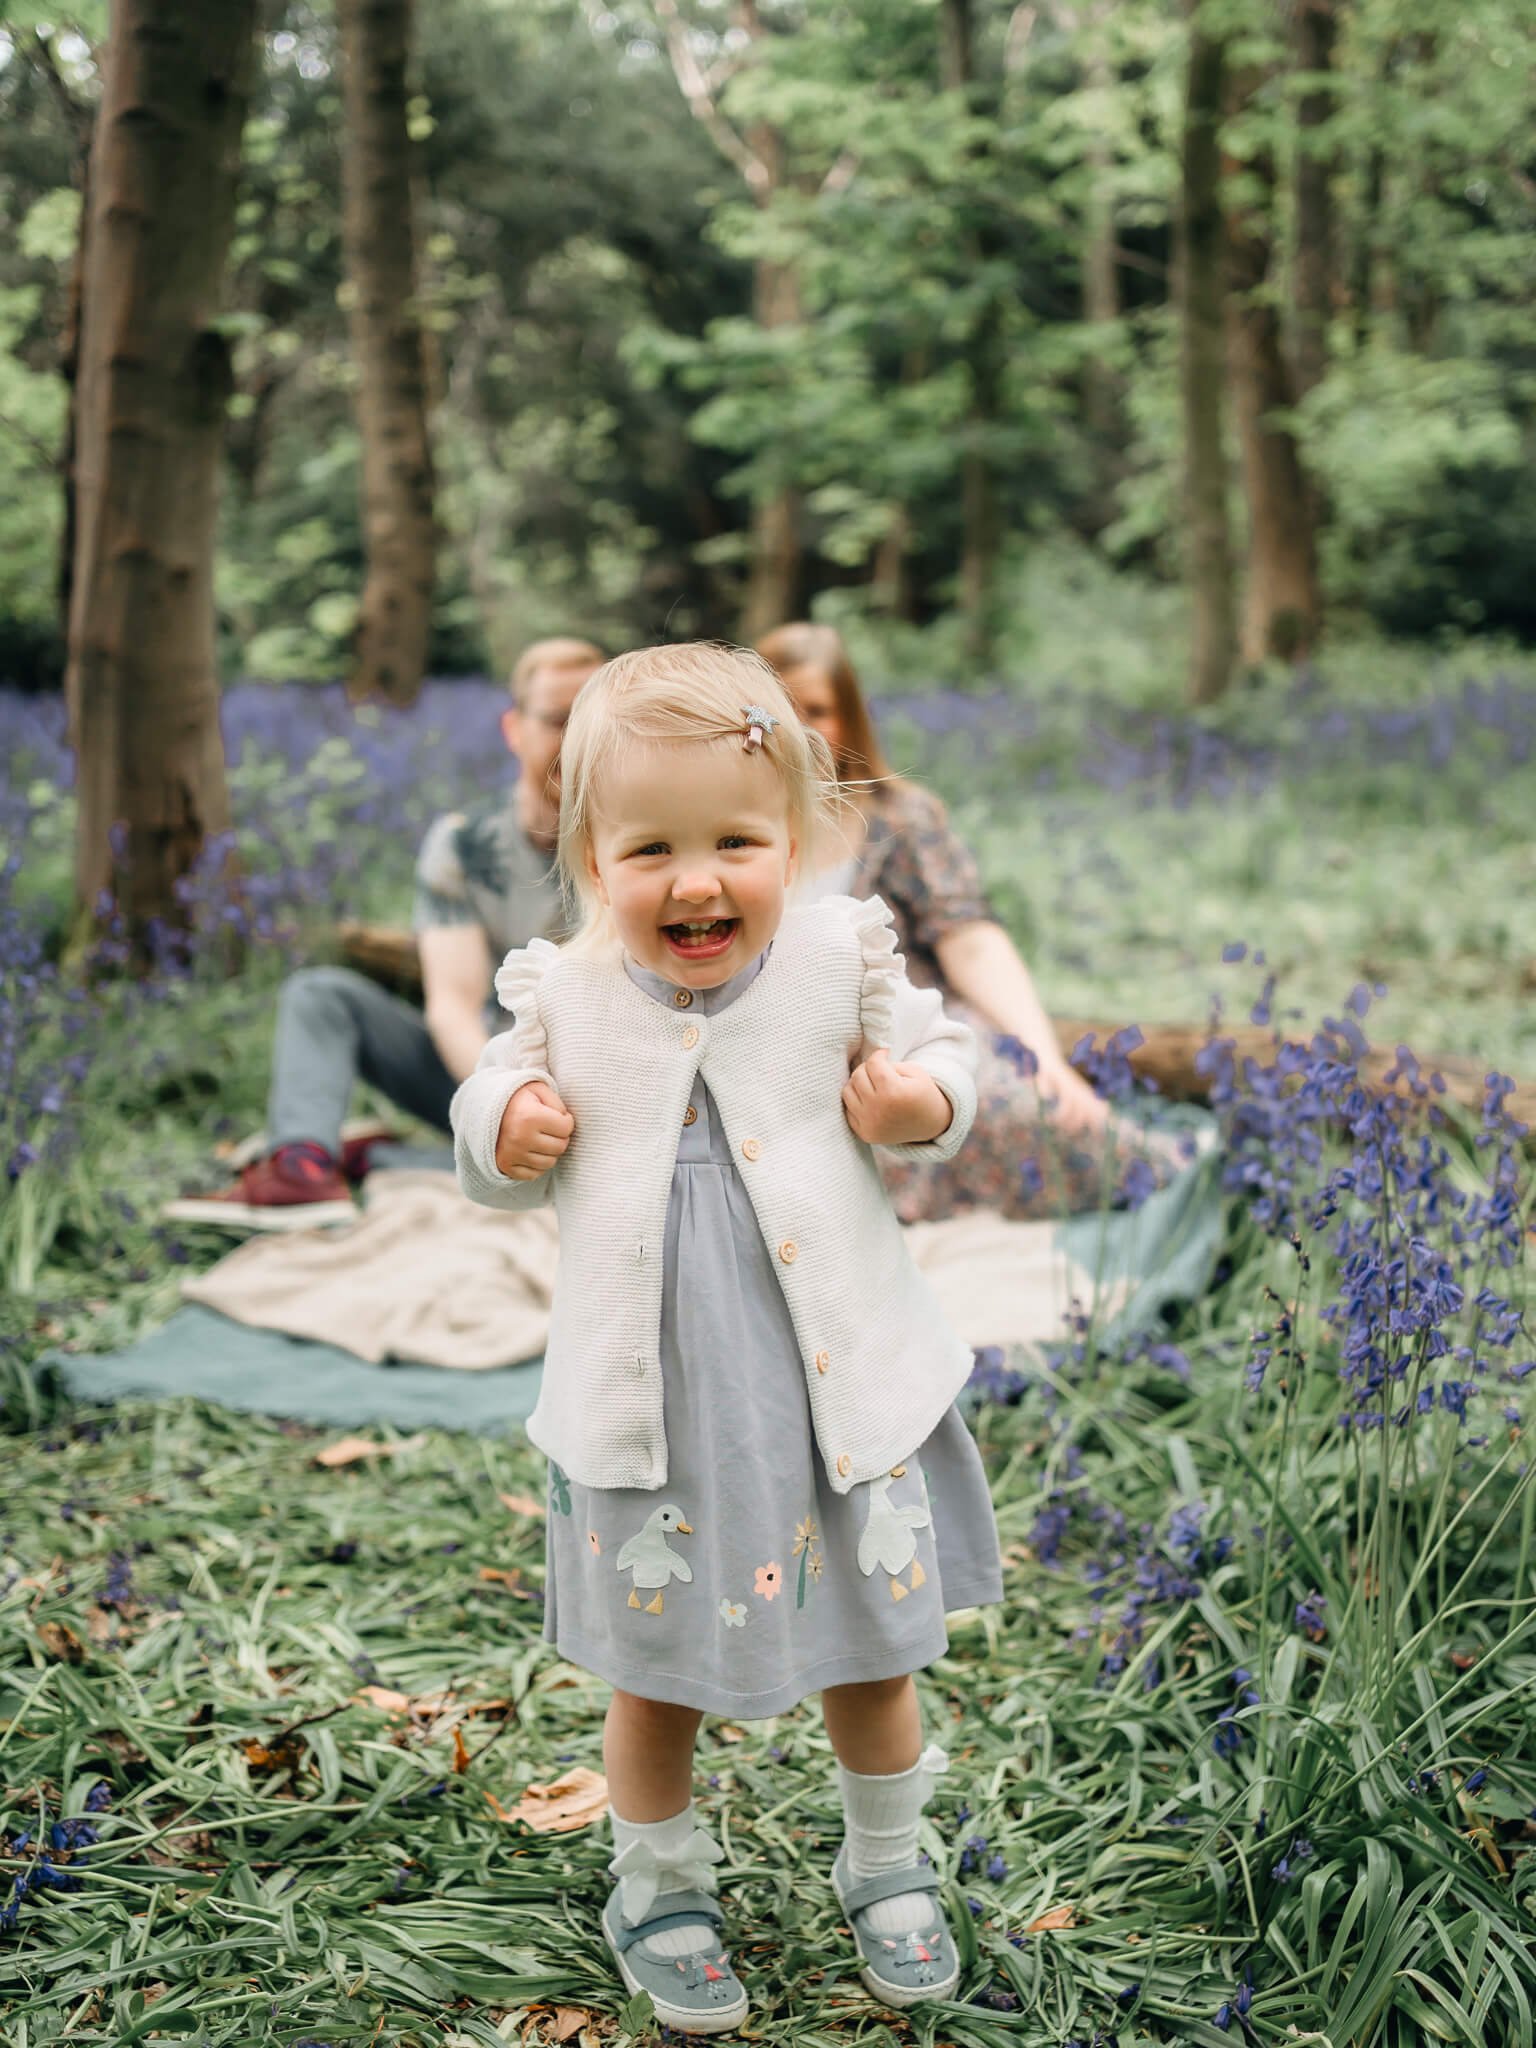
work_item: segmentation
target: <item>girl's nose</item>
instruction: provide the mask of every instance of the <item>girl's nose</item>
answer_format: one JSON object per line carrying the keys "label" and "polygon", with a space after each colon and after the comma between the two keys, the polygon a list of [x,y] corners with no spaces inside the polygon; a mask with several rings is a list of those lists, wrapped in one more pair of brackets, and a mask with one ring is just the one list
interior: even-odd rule
{"label": "girl's nose", "polygon": [[674,884],[672,893],[677,900],[688,903],[700,903],[708,901],[720,894],[719,877],[704,870],[678,876]]}

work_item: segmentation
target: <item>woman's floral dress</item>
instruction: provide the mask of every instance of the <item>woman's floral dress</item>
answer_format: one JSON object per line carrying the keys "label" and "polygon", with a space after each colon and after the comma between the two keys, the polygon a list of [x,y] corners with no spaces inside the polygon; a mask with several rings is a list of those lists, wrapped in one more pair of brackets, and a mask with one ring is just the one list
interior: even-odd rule
{"label": "woman's floral dress", "polygon": [[1068,1137],[1056,1131],[1017,1053],[1011,1055],[993,1026],[955,995],[944,976],[937,949],[945,935],[971,923],[1000,921],[985,891],[974,856],[952,828],[940,799],[916,784],[901,779],[882,786],[870,808],[868,836],[851,876],[839,870],[838,888],[859,897],[880,896],[890,907],[910,980],[941,991],[947,1011],[970,1024],[979,1040],[978,1107],[972,1131],[955,1160],[942,1164],[881,1159],[896,1211],[904,1222],[935,1221],[971,1208],[986,1208],[1016,1219],[1046,1218],[1101,1207],[1167,1182],[1189,1157],[1188,1140],[1146,1132],[1115,1117],[1104,1134]]}

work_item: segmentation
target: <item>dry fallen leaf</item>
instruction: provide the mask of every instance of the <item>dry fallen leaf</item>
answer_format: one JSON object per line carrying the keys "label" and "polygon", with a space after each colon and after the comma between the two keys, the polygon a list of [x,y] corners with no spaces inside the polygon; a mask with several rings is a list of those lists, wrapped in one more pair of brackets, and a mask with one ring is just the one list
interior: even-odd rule
{"label": "dry fallen leaf", "polygon": [[463,1739],[461,1726],[456,1722],[452,1729],[454,1756],[453,1770],[455,1774],[463,1774],[467,1771],[470,1761],[469,1753]]}
{"label": "dry fallen leaf", "polygon": [[581,2030],[592,2019],[592,2014],[585,2009],[559,2005],[556,2010],[555,2018],[549,2037],[553,2042],[563,2043]]}
{"label": "dry fallen leaf", "polygon": [[401,1713],[411,1711],[412,1703],[409,1697],[397,1691],[374,1685],[364,1686],[354,1697],[389,1713]]}
{"label": "dry fallen leaf", "polygon": [[379,1442],[356,1436],[345,1437],[325,1447],[315,1454],[314,1463],[327,1469],[336,1469],[371,1458],[392,1457],[406,1451],[420,1448],[427,1440],[423,1432],[409,1438],[391,1442]]}
{"label": "dry fallen leaf", "polygon": [[1061,1906],[1050,1910],[1033,1921],[1024,1930],[1026,1934],[1030,1934],[1061,1930],[1071,1927],[1074,1923],[1074,1910],[1069,1906]]}
{"label": "dry fallen leaf", "polygon": [[55,1660],[73,1664],[83,1663],[86,1655],[86,1648],[80,1637],[67,1624],[50,1621],[39,1624],[38,1633],[46,1651]]}
{"label": "dry fallen leaf", "polygon": [[492,1796],[486,1795],[499,1820],[524,1823],[535,1832],[563,1833],[580,1830],[600,1820],[607,1811],[608,1789],[604,1776],[580,1765],[547,1785],[529,1784],[515,1808],[504,1810]]}
{"label": "dry fallen leaf", "polygon": [[528,1494],[517,1494],[499,1493],[498,1498],[509,1511],[516,1515],[542,1518],[547,1514],[544,1503]]}
{"label": "dry fallen leaf", "polygon": [[269,1747],[255,1740],[246,1740],[241,1745],[252,1772],[265,1775],[283,1773],[297,1776],[303,1761],[300,1746],[292,1736],[286,1736]]}
{"label": "dry fallen leaf", "polygon": [[533,1594],[522,1585],[523,1574],[520,1568],[515,1567],[507,1569],[489,1566],[480,1566],[478,1576],[482,1582],[500,1584],[518,1598],[529,1599]]}

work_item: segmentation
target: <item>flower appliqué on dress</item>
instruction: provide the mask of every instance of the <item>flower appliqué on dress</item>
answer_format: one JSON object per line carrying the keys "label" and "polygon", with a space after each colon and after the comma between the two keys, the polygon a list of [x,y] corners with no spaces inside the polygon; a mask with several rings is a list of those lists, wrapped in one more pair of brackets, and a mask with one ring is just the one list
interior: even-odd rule
{"label": "flower appliqu\u00e9 on dress", "polygon": [[783,1578],[782,1567],[777,1561],[755,1567],[754,1594],[770,1602],[782,1591]]}
{"label": "flower appliqu\u00e9 on dress", "polygon": [[808,1581],[820,1579],[824,1566],[824,1557],[818,1545],[818,1531],[815,1519],[808,1514],[796,1527],[792,1554],[800,1559],[796,1593],[796,1609],[804,1609]]}
{"label": "flower appliqu\u00e9 on dress", "polygon": [[722,1622],[727,1628],[741,1628],[745,1626],[747,1611],[745,1603],[732,1602],[729,1598],[722,1598],[719,1603],[718,1611]]}

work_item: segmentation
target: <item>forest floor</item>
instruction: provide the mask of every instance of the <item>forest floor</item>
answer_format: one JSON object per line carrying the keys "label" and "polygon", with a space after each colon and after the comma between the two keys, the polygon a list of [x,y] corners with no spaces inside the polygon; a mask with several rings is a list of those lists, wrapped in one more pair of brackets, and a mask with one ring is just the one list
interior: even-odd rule
{"label": "forest floor", "polygon": [[[895,2020],[858,1991],[824,1873],[838,1837],[829,1754],[814,1710],[703,1733],[700,1802],[722,1837],[736,1951],[759,2004],[750,2035],[765,2042],[1118,2043],[1534,2044],[1536,1485],[1522,1447],[1530,1368],[1519,1151],[1490,1123],[1383,1131],[1347,1093],[1347,1044],[1228,1114],[1243,1175],[1212,1294],[1138,1353],[1080,1342],[1010,1378],[992,1363],[977,1424],[1009,1565],[1006,1606],[963,1618],[922,1687],[929,1724],[955,1759],[926,1835],[966,1945],[963,2001]],[[81,1409],[35,1368],[51,1345],[106,1348],[171,1312],[181,1275],[219,1247],[155,1223],[157,1202],[208,1168],[215,1144],[259,1123],[275,980],[335,915],[404,916],[413,846],[431,812],[496,786],[491,686],[434,686],[411,719],[355,718],[336,693],[231,692],[233,782],[263,937],[238,979],[223,973],[217,932],[227,900],[210,880],[199,955],[149,988],[72,996],[48,962],[64,899],[70,817],[54,713],[0,694],[3,820],[25,852],[0,905],[10,1186],[1,1214],[0,2041],[622,2042],[647,2030],[616,1993],[595,1917],[606,1887],[602,1830],[536,1834],[506,1819],[527,1787],[599,1763],[603,1689],[541,1645],[543,1470],[525,1445],[434,1430],[328,1466],[316,1432],[181,1402]],[[1368,652],[1319,678],[1244,694],[1201,720],[1051,681],[992,696],[892,688],[884,718],[894,754],[948,798],[1055,1009],[1124,1021],[1242,1017],[1275,973],[1274,1014],[1339,1015],[1359,984],[1368,1033],[1536,1075],[1536,846],[1529,829],[1536,667],[1473,650],[1415,667]],[[1374,1354],[1401,1410],[1370,1432],[1352,1362]],[[1329,1203],[1364,1233],[1343,1260]]]}

